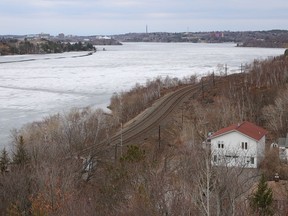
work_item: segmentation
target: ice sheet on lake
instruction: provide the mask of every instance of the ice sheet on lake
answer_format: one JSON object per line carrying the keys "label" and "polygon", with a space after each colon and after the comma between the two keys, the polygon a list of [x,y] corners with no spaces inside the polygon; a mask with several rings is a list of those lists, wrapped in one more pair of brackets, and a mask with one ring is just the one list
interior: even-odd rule
{"label": "ice sheet on lake", "polygon": [[[73,107],[96,106],[104,108],[108,105],[112,93],[130,89],[136,82],[145,83],[147,79],[152,79],[158,76],[168,76],[179,77],[204,74],[212,71],[217,72],[218,64],[227,64],[228,72],[240,72],[240,65],[250,62],[254,59],[265,58],[269,56],[275,56],[284,53],[284,49],[242,48],[238,48],[233,44],[188,44],[179,43],[175,44],[169,43],[127,43],[122,46],[112,46],[106,47],[106,51],[100,51],[88,56],[80,58],[73,58],[80,53],[72,53],[41,55],[9,56],[0,56],[0,147],[7,143],[10,129],[14,127],[18,128],[25,123],[40,119],[44,116],[69,109]],[[10,63],[2,63],[9,61],[27,60],[34,59],[36,60]]]}

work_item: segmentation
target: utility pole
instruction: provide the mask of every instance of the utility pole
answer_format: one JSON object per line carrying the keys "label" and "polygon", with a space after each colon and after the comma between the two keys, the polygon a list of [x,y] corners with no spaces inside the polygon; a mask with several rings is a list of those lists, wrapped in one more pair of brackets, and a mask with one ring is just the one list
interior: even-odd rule
{"label": "utility pole", "polygon": [[116,141],[115,149],[115,153],[114,158],[116,164],[117,161],[117,151],[118,145]]}
{"label": "utility pole", "polygon": [[228,68],[226,63],[225,66],[225,76],[227,76]]}
{"label": "utility pole", "polygon": [[121,121],[121,129],[120,142],[120,155],[122,158],[122,154],[123,140],[123,135],[122,131],[123,129],[123,125]]}
{"label": "utility pole", "polygon": [[240,67],[241,73],[243,73],[243,66],[242,62]]}
{"label": "utility pole", "polygon": [[158,144],[159,149],[160,149],[161,143],[161,126],[159,124],[159,131]]}
{"label": "utility pole", "polygon": [[120,125],[121,126],[120,131],[120,157],[122,157],[122,151],[123,139],[123,135],[122,131],[123,127],[122,121],[123,123],[123,108],[122,97],[120,97],[120,102],[121,116],[119,120],[121,122]]}
{"label": "utility pole", "polygon": [[[122,157],[122,153],[123,141],[123,134],[122,129],[123,131],[123,125],[121,121],[120,137],[120,157]],[[116,142],[115,147],[115,152],[114,159],[115,157],[115,162],[117,162],[118,150],[118,142]]]}
{"label": "utility pole", "polygon": [[183,128],[184,118],[184,114],[183,111],[184,113],[184,108],[182,106],[182,130]]}
{"label": "utility pole", "polygon": [[203,79],[201,79],[201,86],[202,94],[202,98],[204,98],[204,88]]}

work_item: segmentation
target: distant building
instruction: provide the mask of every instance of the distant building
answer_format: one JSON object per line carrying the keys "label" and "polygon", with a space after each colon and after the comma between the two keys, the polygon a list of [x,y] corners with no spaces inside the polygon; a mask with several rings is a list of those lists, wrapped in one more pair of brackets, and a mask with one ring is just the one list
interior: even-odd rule
{"label": "distant building", "polygon": [[37,34],[30,34],[28,35],[25,36],[27,37],[24,37],[23,41],[25,38],[29,40],[32,40],[39,37],[39,35]]}
{"label": "distant building", "polygon": [[250,168],[257,168],[264,156],[265,148],[265,139],[267,132],[266,130],[252,123],[246,121],[240,124],[234,124],[227,127],[221,129],[215,133],[211,137],[211,144],[212,164],[216,166],[236,166]]}
{"label": "distant building", "polygon": [[59,39],[64,39],[65,37],[64,33],[59,33],[58,36]]}
{"label": "distant building", "polygon": [[210,36],[216,38],[223,38],[224,37],[224,33],[222,32],[214,32],[210,33]]}
{"label": "distant building", "polygon": [[49,39],[50,38],[50,34],[42,33],[40,33],[39,36],[39,38],[44,39]]}
{"label": "distant building", "polygon": [[110,40],[111,38],[112,37],[104,36],[97,36],[96,39],[101,39]]}
{"label": "distant building", "polygon": [[[288,132],[285,138],[279,138],[278,141],[277,146],[278,144],[279,152],[279,156],[281,160],[288,161]],[[276,144],[275,147],[277,147]]]}

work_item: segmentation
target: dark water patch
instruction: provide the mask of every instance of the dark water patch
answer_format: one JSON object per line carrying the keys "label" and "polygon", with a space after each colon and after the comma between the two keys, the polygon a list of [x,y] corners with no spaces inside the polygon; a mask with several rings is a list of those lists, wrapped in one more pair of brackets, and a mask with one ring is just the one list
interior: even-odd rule
{"label": "dark water patch", "polygon": [[18,87],[14,86],[6,86],[0,85],[0,88],[10,89],[17,90],[29,91],[44,92],[48,93],[63,94],[73,95],[88,96],[92,96],[101,95],[101,93],[95,94],[97,93],[81,92],[77,92],[68,90],[68,91],[55,90],[49,89],[33,88]]}

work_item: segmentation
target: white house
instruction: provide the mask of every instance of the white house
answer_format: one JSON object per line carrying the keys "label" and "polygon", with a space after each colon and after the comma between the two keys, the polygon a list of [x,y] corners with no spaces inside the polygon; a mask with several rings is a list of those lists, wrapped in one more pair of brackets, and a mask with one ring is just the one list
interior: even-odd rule
{"label": "white house", "polygon": [[250,168],[257,168],[264,156],[265,148],[265,136],[268,132],[266,130],[252,123],[246,121],[240,124],[234,124],[225,128],[223,128],[216,132],[211,136],[211,144],[212,164],[218,166],[236,166]]}

